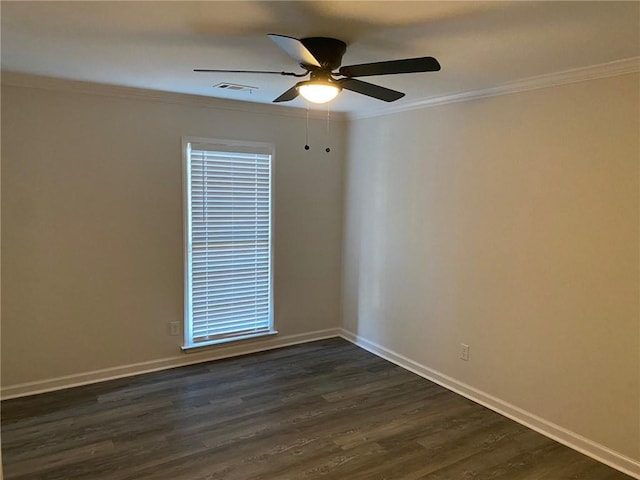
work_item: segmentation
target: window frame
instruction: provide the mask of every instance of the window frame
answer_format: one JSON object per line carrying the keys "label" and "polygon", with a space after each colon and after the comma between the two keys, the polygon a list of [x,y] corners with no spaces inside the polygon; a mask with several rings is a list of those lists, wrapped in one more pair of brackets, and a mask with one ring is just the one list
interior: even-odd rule
{"label": "window frame", "polygon": [[[274,272],[274,236],[275,214],[274,209],[275,199],[274,182],[275,160],[275,147],[273,143],[237,140],[187,136],[182,136],[182,177],[183,199],[183,218],[184,306],[182,350],[186,351],[223,344],[278,334],[274,324],[274,290],[273,286]],[[226,337],[207,341],[194,343],[192,335],[193,324],[191,307],[192,277],[191,253],[190,249],[191,241],[191,187],[190,152],[192,144],[210,146],[212,151],[216,151],[216,147],[236,149],[240,151],[244,148],[270,155],[269,208],[269,220],[270,224],[269,233],[269,301],[268,330],[260,332]],[[250,151],[246,153],[256,153]]]}

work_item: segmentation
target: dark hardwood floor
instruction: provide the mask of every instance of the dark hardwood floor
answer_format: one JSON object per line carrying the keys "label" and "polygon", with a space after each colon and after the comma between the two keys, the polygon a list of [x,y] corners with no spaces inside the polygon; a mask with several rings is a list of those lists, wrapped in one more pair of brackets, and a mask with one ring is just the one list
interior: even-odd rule
{"label": "dark hardwood floor", "polygon": [[6,479],[175,480],[327,479],[354,480],[400,479],[584,480],[614,480],[631,478],[553,441],[468,400],[337,338],[225,360],[175,369],[2,402],[2,454]]}

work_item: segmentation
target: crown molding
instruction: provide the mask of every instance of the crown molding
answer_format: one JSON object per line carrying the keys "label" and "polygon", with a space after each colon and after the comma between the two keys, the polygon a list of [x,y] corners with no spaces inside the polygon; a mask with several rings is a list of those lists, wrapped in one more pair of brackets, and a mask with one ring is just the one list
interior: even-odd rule
{"label": "crown molding", "polygon": [[360,114],[351,114],[349,119],[359,119],[380,116],[407,111],[489,97],[509,94],[579,82],[613,76],[635,73],[640,71],[640,56],[584,67],[531,77],[497,86],[484,89],[463,92],[436,97],[421,99],[399,105],[390,106]]}
{"label": "crown molding", "polygon": [[[58,78],[8,71],[1,71],[1,84],[5,86],[20,87],[62,92],[77,93],[164,103],[222,110],[274,116],[297,117],[306,117],[307,113],[306,109],[259,103],[188,94],[121,86],[90,82]],[[326,111],[309,109],[309,117],[326,119]],[[332,120],[345,121],[349,118],[344,112],[332,112]]]}
{"label": "crown molding", "polygon": [[[294,117],[306,117],[307,113],[305,109],[187,94],[137,88],[57,78],[7,71],[1,71],[1,81],[3,85],[76,93],[80,93],[191,106],[264,115]],[[442,96],[419,99],[399,105],[392,105],[360,113],[356,112],[332,112],[332,119],[339,121],[368,118],[477,99],[551,87],[601,78],[640,72],[640,56],[527,78],[484,89],[456,93]],[[323,110],[309,109],[309,115],[313,118],[325,118],[326,114]]]}

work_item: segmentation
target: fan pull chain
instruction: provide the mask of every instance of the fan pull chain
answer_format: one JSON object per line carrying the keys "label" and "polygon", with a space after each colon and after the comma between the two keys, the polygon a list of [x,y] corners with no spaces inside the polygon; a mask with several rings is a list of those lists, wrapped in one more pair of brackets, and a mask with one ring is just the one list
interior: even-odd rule
{"label": "fan pull chain", "polygon": [[309,122],[309,105],[307,102],[306,116],[306,120],[305,139],[305,144],[304,149],[309,151],[310,147],[308,143]]}
{"label": "fan pull chain", "polygon": [[[328,102],[327,107],[326,128],[326,137],[327,143],[329,143],[330,123],[330,105]],[[329,146],[328,145],[325,150],[328,154],[331,150]]]}

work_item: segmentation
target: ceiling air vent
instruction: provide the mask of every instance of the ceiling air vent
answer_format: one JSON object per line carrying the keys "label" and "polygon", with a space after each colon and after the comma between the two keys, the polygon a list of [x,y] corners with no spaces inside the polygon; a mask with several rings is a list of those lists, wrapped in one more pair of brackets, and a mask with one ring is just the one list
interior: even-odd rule
{"label": "ceiling air vent", "polygon": [[246,91],[251,92],[258,89],[257,87],[224,82],[213,85],[213,88],[234,91]]}

